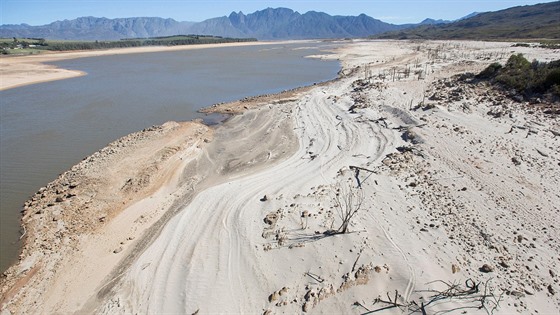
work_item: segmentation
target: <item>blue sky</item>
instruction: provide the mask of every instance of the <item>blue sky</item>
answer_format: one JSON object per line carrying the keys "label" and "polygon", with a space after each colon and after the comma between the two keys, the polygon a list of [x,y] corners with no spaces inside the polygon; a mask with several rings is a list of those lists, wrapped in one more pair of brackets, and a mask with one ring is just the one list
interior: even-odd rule
{"label": "blue sky", "polygon": [[412,23],[419,22],[427,17],[453,20],[474,12],[494,11],[521,5],[528,5],[546,2],[554,2],[549,0],[533,1],[498,0],[433,0],[429,1],[419,0],[355,0],[339,1],[329,0],[325,1],[311,0],[258,1],[254,0],[61,0],[0,0],[0,24],[15,24],[26,23],[32,25],[43,25],[57,20],[72,19],[83,16],[89,16],[113,18],[122,17],[153,16],[168,18],[172,18],[179,21],[200,21],[214,17],[228,15],[233,11],[242,11],[247,14],[270,7],[286,7],[302,13],[312,10],[325,12],[332,15],[358,15],[363,13],[386,22],[397,24]]}

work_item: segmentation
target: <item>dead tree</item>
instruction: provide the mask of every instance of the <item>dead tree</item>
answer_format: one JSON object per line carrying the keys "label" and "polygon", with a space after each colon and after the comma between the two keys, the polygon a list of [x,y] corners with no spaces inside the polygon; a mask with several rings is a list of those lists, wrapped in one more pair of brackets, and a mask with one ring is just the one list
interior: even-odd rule
{"label": "dead tree", "polygon": [[362,189],[354,187],[348,182],[343,182],[336,187],[335,195],[333,199],[337,213],[342,222],[340,226],[336,231],[336,234],[344,234],[348,232],[348,227],[356,215],[360,210],[363,204],[364,198],[364,193]]}

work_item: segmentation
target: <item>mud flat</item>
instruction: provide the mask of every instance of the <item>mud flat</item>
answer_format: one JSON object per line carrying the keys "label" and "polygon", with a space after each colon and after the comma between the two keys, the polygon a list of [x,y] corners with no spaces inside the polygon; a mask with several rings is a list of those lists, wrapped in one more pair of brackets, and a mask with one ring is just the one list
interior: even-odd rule
{"label": "mud flat", "polygon": [[[1,306],[4,313],[213,313],[364,313],[383,309],[380,313],[445,312],[502,313],[559,313],[560,215],[560,157],[559,121],[553,105],[519,103],[481,83],[469,83],[456,74],[479,71],[494,61],[504,62],[513,51],[524,53],[528,59],[552,60],[559,52],[535,48],[511,47],[508,43],[355,41],[322,58],[339,58],[344,65],[338,80],[312,87],[213,107],[212,111],[238,113],[221,126],[212,129],[197,122],[169,123],[124,137],[88,158],[37,193],[26,205],[23,221],[27,235],[20,261],[1,277]],[[341,212],[350,209],[359,209],[348,225],[348,233],[340,234]]]}

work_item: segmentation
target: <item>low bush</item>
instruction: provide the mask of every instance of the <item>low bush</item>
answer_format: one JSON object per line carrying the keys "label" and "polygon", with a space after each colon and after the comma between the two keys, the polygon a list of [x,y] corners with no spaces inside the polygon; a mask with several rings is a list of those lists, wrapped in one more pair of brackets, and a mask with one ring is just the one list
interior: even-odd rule
{"label": "low bush", "polygon": [[560,100],[560,60],[549,62],[542,62],[536,61],[530,62],[521,54],[514,54],[508,60],[504,66],[498,63],[494,63],[490,65],[476,76],[477,79],[490,81],[491,83],[499,86],[508,91],[514,92],[528,100],[537,97],[544,97],[550,100],[555,101]]}

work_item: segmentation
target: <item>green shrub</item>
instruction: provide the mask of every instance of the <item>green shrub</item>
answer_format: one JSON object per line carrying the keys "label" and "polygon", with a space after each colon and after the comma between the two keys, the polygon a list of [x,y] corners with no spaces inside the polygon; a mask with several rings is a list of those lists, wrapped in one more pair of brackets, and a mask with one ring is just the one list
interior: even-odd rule
{"label": "green shrub", "polygon": [[488,79],[493,78],[502,67],[502,65],[498,63],[493,63],[490,65],[477,75],[476,77],[480,79]]}
{"label": "green shrub", "polygon": [[490,65],[478,74],[476,78],[482,80],[487,80],[509,91],[513,90],[527,99],[529,99],[537,95],[549,95],[556,99],[560,98],[560,60],[549,62],[539,62],[535,60],[531,63],[521,54],[514,54],[508,60],[504,67],[498,63],[494,63]]}

